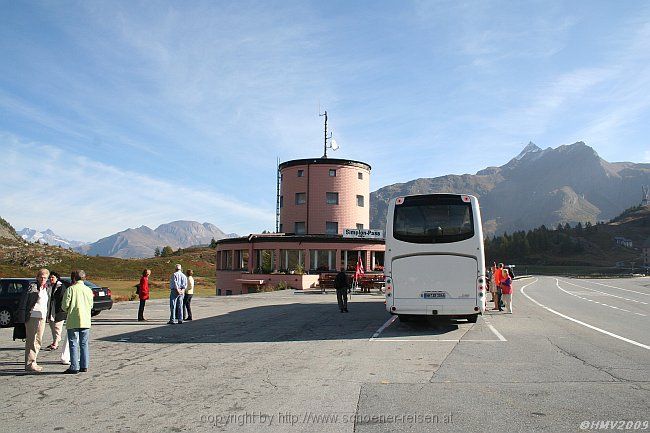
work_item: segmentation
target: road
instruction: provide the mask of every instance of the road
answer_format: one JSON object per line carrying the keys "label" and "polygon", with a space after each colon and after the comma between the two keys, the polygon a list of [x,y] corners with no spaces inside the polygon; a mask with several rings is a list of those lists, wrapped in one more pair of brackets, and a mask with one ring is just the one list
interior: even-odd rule
{"label": "road", "polygon": [[348,315],[337,312],[335,294],[304,295],[287,291],[193,300],[196,320],[180,325],[167,325],[168,307],[164,301],[150,301],[145,312],[151,322],[136,322],[137,303],[121,303],[94,319],[91,334],[91,367],[88,373],[71,376],[59,374],[66,368],[56,363],[59,354],[42,351],[38,362],[46,368],[39,376],[22,372],[23,343],[11,341],[11,329],[0,330],[0,389],[4,402],[0,420],[4,431],[107,431],[111,432],[254,431],[398,432],[403,431],[483,432],[488,431],[619,431],[620,422],[602,429],[601,421],[632,421],[629,431],[650,430],[650,278],[600,280],[536,277],[515,281],[514,315],[490,311],[473,325],[463,321],[420,321],[401,323],[385,313],[382,296],[354,295]]}

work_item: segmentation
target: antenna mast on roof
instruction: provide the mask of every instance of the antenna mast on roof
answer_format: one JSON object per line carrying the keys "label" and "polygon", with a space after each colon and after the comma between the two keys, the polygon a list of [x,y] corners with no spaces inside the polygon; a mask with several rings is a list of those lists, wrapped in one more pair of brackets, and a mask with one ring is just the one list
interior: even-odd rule
{"label": "antenna mast on roof", "polygon": [[332,137],[332,136],[331,132],[329,138],[327,135],[327,127],[328,115],[326,110],[325,109],[324,114],[320,114],[318,115],[322,117],[324,116],[324,153],[323,158],[327,158],[327,140]]}
{"label": "antenna mast on roof", "polygon": [[[322,158],[327,158],[327,149],[330,148],[334,151],[338,150],[339,146],[332,136],[331,131],[328,137],[327,130],[327,125],[328,115],[326,109],[323,114],[318,113],[321,117],[325,116],[324,125],[324,154]],[[328,140],[330,140],[329,146],[328,144]]]}
{"label": "antenna mast on roof", "polygon": [[279,234],[280,206],[280,185],[281,175],[279,167],[280,163],[280,159],[278,156],[277,160],[276,171],[276,223],[275,232]]}

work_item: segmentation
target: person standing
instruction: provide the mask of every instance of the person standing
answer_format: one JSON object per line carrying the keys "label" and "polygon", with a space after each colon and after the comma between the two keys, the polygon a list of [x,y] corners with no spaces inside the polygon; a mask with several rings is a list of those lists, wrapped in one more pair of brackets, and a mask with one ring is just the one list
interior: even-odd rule
{"label": "person standing", "polygon": [[66,324],[70,357],[70,368],[63,373],[70,374],[76,374],[80,372],[85,372],[88,370],[90,358],[89,347],[89,338],[91,323],[91,312],[93,305],[93,292],[84,282],[86,275],[83,270],[74,270],[71,275],[72,285],[66,289],[63,304],[63,308],[67,313],[67,320]]}
{"label": "person standing", "polygon": [[188,283],[186,292],[183,300],[184,320],[192,321],[191,301],[193,296],[194,284],[193,271],[190,269],[188,269],[187,274],[187,279]]}
{"label": "person standing", "polygon": [[344,270],[340,270],[335,278],[334,285],[336,290],[338,305],[341,313],[348,313],[347,302],[347,296],[349,289],[349,284],[347,276]]}
{"label": "person standing", "polygon": [[495,273],[495,282],[497,286],[497,302],[495,306],[494,310],[503,311],[502,289],[502,285],[504,264],[500,262]]}
{"label": "person standing", "polygon": [[55,272],[50,272],[49,279],[51,290],[49,313],[49,324],[52,334],[53,341],[45,350],[57,350],[61,340],[63,327],[67,314],[62,308],[63,299],[66,288],[60,280],[59,274]]}
{"label": "person standing", "polygon": [[144,269],[141,277],[138,289],[139,303],[138,317],[138,321],[147,321],[144,317],[145,301],[149,299],[149,284],[148,280],[152,270]]}
{"label": "person standing", "polygon": [[502,299],[504,303],[505,309],[506,314],[512,314],[512,299],[513,287],[512,283],[513,279],[509,275],[508,269],[502,269],[502,277],[501,281],[502,287]]}
{"label": "person standing", "polygon": [[176,264],[175,268],[176,270],[170,279],[170,319],[168,324],[183,324],[183,300],[184,292],[187,287],[187,277],[182,272],[182,267],[180,264]]}
{"label": "person standing", "polygon": [[37,364],[37,357],[41,347],[41,344],[46,324],[50,315],[49,309],[50,305],[49,300],[51,289],[48,282],[49,270],[44,268],[39,270],[36,276],[36,282],[31,284],[28,289],[24,292],[19,301],[18,309],[16,313],[16,323],[25,325],[25,370],[32,372],[40,372],[44,369]]}

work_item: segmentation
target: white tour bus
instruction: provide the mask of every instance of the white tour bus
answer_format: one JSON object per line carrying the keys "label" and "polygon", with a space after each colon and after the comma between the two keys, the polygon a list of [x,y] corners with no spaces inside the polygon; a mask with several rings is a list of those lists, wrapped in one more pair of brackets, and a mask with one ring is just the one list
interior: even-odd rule
{"label": "white tour bus", "polygon": [[386,286],[386,309],[392,314],[396,314],[403,322],[415,316],[442,316],[450,318],[466,318],[471,322],[476,322],[478,315],[485,311],[486,289],[485,262],[481,218],[477,197],[465,194],[428,194],[399,197],[390,201],[387,214],[385,266]]}

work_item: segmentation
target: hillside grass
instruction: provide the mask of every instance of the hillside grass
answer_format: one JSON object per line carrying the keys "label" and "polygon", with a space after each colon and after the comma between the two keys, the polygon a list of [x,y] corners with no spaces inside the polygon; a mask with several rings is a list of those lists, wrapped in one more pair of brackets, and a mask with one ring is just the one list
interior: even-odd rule
{"label": "hillside grass", "polygon": [[[139,283],[139,278],[135,280],[91,279],[94,283],[103,287],[108,287],[112,293],[113,300],[118,302],[120,301],[137,300],[139,299],[135,291],[135,285]],[[170,297],[169,278],[157,280],[152,275],[149,280],[150,286],[150,299],[166,299]],[[201,297],[215,296],[216,279],[211,278],[194,277],[195,281],[194,296]]]}
{"label": "hillside grass", "polygon": [[137,299],[134,286],[138,283],[144,269],[151,269],[150,283],[151,289],[150,295],[152,299],[168,298],[169,294],[168,281],[177,263],[181,264],[184,270],[193,269],[195,281],[195,296],[215,296],[216,279],[215,250],[208,247],[197,247],[189,248],[170,256],[139,259],[124,259],[109,257],[97,257],[87,256],[56,246],[43,245],[5,239],[0,239],[0,277],[34,277],[39,268],[45,268],[57,272],[63,276],[69,276],[72,270],[82,269],[86,272],[88,280],[111,289],[114,301]]}

